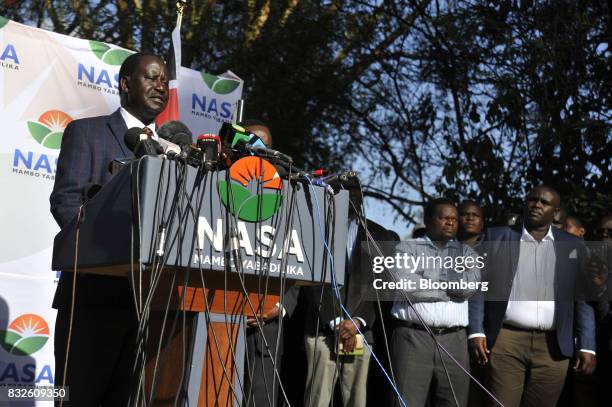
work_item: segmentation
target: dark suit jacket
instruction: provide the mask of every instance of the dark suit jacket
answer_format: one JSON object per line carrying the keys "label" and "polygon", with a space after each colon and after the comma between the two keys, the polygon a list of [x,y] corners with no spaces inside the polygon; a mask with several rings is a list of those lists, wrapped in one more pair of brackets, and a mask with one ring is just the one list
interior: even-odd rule
{"label": "dark suit jacket", "polygon": [[[595,350],[594,309],[583,300],[569,300],[586,285],[586,277],[579,261],[586,258],[586,252],[581,240],[557,228],[552,228],[553,233],[556,258],[555,267],[555,297],[560,299],[555,302],[555,321],[557,342],[562,355],[572,357],[576,349]],[[485,301],[485,297],[481,291],[471,299],[469,305],[469,334],[482,333],[486,335],[488,348],[493,347],[502,326],[519,258],[521,229],[512,229],[507,226],[487,229],[481,250],[488,252],[486,265],[495,265],[486,269],[483,280],[489,281],[489,291],[487,295],[489,300]],[[576,252],[576,256],[569,255]]]}
{"label": "dark suit jacket", "polygon": [[[63,134],[54,187],[50,197],[51,212],[62,229],[77,215],[82,199],[84,189],[93,184],[104,185],[112,178],[107,166],[117,157],[133,157],[133,154],[124,143],[124,137],[127,127],[118,109],[112,115],[75,120],[68,125]],[[77,275],[77,304],[96,306],[108,306],[125,307],[130,305],[131,291],[126,278],[89,275]],[[58,285],[53,303],[54,308],[70,306],[72,292],[72,273],[62,273]]]}
{"label": "dark suit jacket", "polygon": [[[342,303],[352,316],[364,319],[367,325],[365,335],[369,343],[373,341],[371,330],[376,318],[375,304],[372,297],[368,298],[368,293],[372,293],[372,268],[363,268],[364,264],[372,264],[363,256],[370,257],[378,255],[372,247],[371,253],[363,250],[361,243],[367,240],[365,229],[359,224],[356,240],[356,244],[352,252],[351,259],[347,258],[345,270],[345,284],[339,289]],[[302,290],[307,303],[307,308],[305,332],[309,337],[317,334],[317,327],[320,334],[329,332],[328,322],[343,315],[341,309],[333,289],[330,285],[325,284],[321,286],[305,287]],[[372,221],[367,220],[367,228],[375,241],[393,241],[397,240],[397,235]]]}

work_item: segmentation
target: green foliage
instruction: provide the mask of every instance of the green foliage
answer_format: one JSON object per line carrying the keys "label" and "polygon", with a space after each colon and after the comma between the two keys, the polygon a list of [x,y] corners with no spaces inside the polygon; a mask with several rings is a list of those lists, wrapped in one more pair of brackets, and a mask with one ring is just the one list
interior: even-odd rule
{"label": "green foliage", "polygon": [[[531,187],[544,181],[560,189],[564,203],[588,224],[610,209],[612,82],[610,58],[610,10],[607,1],[442,2],[403,0],[391,2],[266,1],[190,2],[184,13],[182,35],[183,65],[217,74],[230,69],[245,81],[246,117],[261,119],[270,125],[277,149],[287,152],[303,165],[313,167],[366,169],[362,176],[367,195],[387,202],[404,222],[419,222],[420,208],[427,199],[437,195],[477,199],[488,207],[488,222],[498,221],[507,210],[519,210],[524,193]],[[7,17],[60,32],[131,49],[167,52],[176,15],[173,1],[106,0],[73,2],[32,0],[0,10]],[[212,81],[209,85],[228,93],[232,84]]]}

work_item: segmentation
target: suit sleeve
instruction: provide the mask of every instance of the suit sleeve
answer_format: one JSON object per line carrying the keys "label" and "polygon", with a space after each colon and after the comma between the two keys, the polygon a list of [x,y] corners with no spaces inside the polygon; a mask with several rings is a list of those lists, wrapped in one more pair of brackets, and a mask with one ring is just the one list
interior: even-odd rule
{"label": "suit sleeve", "polygon": [[298,299],[299,291],[300,291],[299,287],[294,285],[287,290],[283,295],[282,306],[286,312],[286,316],[290,317],[293,313],[296,307]]}
{"label": "suit sleeve", "polygon": [[[397,235],[377,224],[368,220],[368,229],[374,241],[372,245],[364,247],[359,243],[360,257],[360,262],[354,265],[356,269],[352,272],[359,275],[356,284],[352,285],[350,295],[354,298],[359,298],[358,302],[354,305],[354,309],[349,310],[352,316],[362,319],[366,324],[366,329],[372,328],[376,319],[376,311],[373,288],[373,275],[371,267],[368,266],[372,264],[372,258],[379,255],[377,243],[386,242],[394,240]],[[380,248],[385,255],[385,246]]]}
{"label": "suit sleeve", "polygon": [[584,301],[576,301],[574,307],[575,333],[577,341],[576,344],[576,350],[581,350],[579,349],[594,351],[596,350],[595,323],[595,315],[593,307]]}
{"label": "suit sleeve", "polygon": [[[469,299],[468,308],[468,317],[469,321],[468,326],[468,335],[481,334],[486,334],[484,327],[485,304],[484,302],[485,296],[483,291],[478,291]],[[484,237],[485,245],[481,247],[477,254],[481,255],[489,251],[489,246],[485,243],[491,240],[490,232],[487,230]],[[486,271],[488,260],[491,258],[485,257],[484,264],[485,262],[485,268],[481,270],[480,269],[482,281],[485,281]]]}
{"label": "suit sleeve", "polygon": [[68,125],[63,134],[54,187],[50,197],[51,212],[61,229],[73,218],[77,215],[78,209],[81,204],[83,188],[91,179],[93,165],[92,148],[87,139],[86,124],[73,122]]}

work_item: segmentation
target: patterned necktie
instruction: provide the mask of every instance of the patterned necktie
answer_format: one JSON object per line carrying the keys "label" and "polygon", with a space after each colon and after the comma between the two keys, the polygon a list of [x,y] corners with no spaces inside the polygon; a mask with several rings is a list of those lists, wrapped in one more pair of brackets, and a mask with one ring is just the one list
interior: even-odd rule
{"label": "patterned necktie", "polygon": [[146,127],[144,127],[142,131],[144,131],[142,132],[148,136],[148,139],[152,139],[153,137],[153,132],[150,128]]}

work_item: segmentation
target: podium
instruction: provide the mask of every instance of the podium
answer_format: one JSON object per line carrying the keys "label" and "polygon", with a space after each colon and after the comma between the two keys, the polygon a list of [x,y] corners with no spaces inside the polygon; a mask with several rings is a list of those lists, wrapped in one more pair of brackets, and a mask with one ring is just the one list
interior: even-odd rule
{"label": "podium", "polygon": [[282,300],[283,294],[292,284],[342,284],[344,280],[348,207],[348,192],[344,191],[331,195],[322,188],[280,178],[274,166],[261,158],[247,157],[239,160],[228,170],[209,172],[156,157],[144,157],[125,166],[84,206],[80,225],[75,218],[55,237],[52,270],[72,274],[78,242],[77,272],[129,278],[146,340],[140,350],[141,366],[145,373],[137,389],[142,395],[136,405],[240,406],[242,402],[246,317],[268,311]]}

